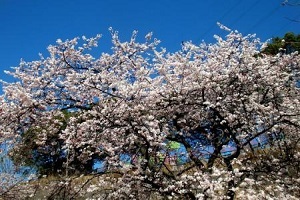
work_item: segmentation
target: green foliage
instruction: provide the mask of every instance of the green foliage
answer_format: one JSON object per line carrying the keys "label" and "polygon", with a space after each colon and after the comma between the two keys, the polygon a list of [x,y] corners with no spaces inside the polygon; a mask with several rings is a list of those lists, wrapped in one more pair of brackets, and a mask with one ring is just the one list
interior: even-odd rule
{"label": "green foliage", "polygon": [[[21,134],[21,143],[15,148],[10,152],[11,158],[15,165],[20,166],[27,166],[33,168],[38,171],[39,174],[53,175],[57,175],[65,173],[65,163],[67,159],[67,154],[63,148],[64,142],[61,138],[60,140],[60,135],[67,126],[68,122],[71,117],[76,115],[76,112],[71,112],[64,110],[61,116],[58,116],[53,119],[52,128],[53,128],[54,121],[58,121],[60,123],[55,123],[56,129],[58,131],[50,131],[51,127],[50,124],[44,127],[30,127],[28,130]],[[90,161],[83,163],[76,158],[69,164],[69,168],[75,169],[73,171],[69,170],[68,174],[73,174],[80,170],[80,173],[90,173],[94,162]],[[43,145],[38,145],[37,142],[42,132],[47,132],[47,138]],[[76,156],[80,156],[81,149],[75,149]]]}
{"label": "green foliage", "polygon": [[35,169],[42,174],[55,174],[62,169],[62,165],[65,159],[62,155],[61,157],[62,151],[62,142],[59,138],[59,133],[65,128],[65,124],[63,119],[58,119],[63,122],[58,132],[47,135],[47,139],[44,144],[43,147],[39,146],[36,142],[39,136],[43,131],[47,131],[49,127],[31,127],[21,135],[21,142],[16,149],[15,147],[11,153],[10,152],[11,158],[16,165],[23,165],[31,167]]}
{"label": "green foliage", "polygon": [[300,34],[298,34],[298,35],[291,32],[289,32],[285,34],[283,38],[277,37],[273,38],[272,40],[262,52],[263,53],[271,55],[275,55],[281,52],[289,54],[296,51],[300,52]]}
{"label": "green foliage", "polygon": [[174,141],[170,141],[167,146],[169,146],[167,147],[173,150],[176,150],[180,148],[180,143]]}

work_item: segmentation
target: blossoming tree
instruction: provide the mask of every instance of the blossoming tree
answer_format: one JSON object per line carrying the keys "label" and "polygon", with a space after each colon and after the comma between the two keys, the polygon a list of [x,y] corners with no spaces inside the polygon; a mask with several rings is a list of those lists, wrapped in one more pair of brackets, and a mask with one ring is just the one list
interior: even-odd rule
{"label": "blossoming tree", "polygon": [[[45,57],[41,55],[40,60],[31,62],[22,61],[11,74],[19,81],[15,83],[5,83],[1,106],[1,139],[15,143],[11,155],[26,164],[28,159],[61,174],[68,176],[80,173],[91,173],[92,168],[99,159],[103,162],[105,173],[114,172],[119,174],[108,198],[140,198],[155,194],[166,197],[198,199],[269,198],[298,198],[300,189],[299,168],[300,90],[295,85],[295,80],[299,74],[300,64],[300,57],[297,52],[289,55],[268,55],[260,54],[261,42],[254,35],[243,36],[235,31],[230,31],[226,38],[216,37],[217,43],[196,45],[186,41],[179,52],[169,53],[163,48],[158,48],[159,41],[152,38],[152,33],[146,35],[144,43],[137,42],[135,31],[128,42],[121,42],[116,31],[111,30],[113,46],[111,53],[102,53],[99,58],[95,58],[87,52],[96,46],[100,36],[88,39],[84,37],[65,41],[57,40],[56,45],[48,46],[49,56]],[[174,160],[175,166],[169,165],[173,152],[185,158],[180,163]],[[256,148],[260,143],[254,143],[255,138],[263,140],[267,145]],[[100,189],[103,183],[93,184],[94,190]],[[223,154],[227,149],[231,149],[229,153]]]}

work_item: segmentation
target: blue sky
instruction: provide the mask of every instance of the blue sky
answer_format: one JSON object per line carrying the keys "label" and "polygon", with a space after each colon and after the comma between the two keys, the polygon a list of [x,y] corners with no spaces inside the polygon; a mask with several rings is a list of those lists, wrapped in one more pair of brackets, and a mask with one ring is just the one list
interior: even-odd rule
{"label": "blue sky", "polygon": [[[74,37],[84,35],[88,37],[101,33],[104,37],[100,40],[99,55],[103,51],[107,51],[110,45],[110,35],[107,28],[112,27],[120,33],[121,39],[128,40],[133,30],[138,30],[141,38],[148,32],[154,32],[154,36],[162,41],[162,45],[170,51],[178,50],[182,41],[190,40],[198,44],[203,40],[214,43],[213,34],[223,34],[216,24],[218,21],[227,26],[244,34],[255,33],[264,41],[274,36],[283,36],[288,30],[300,34],[300,22],[294,22],[288,19],[300,20],[300,6],[282,6],[281,4],[284,0],[211,0],[204,1],[198,0],[129,0],[125,1],[119,0],[110,1],[96,0],[0,0],[0,80],[13,81],[2,72],[13,66],[17,66],[21,58],[27,61],[39,59],[38,52],[47,55],[46,50],[47,46],[55,43],[56,39],[70,39]],[[293,3],[298,0],[289,1]]]}

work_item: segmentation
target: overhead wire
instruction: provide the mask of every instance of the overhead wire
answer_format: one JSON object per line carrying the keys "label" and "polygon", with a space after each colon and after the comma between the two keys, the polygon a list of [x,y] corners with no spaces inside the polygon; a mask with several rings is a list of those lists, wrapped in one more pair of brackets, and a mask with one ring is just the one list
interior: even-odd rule
{"label": "overhead wire", "polygon": [[[236,3],[225,12],[218,20],[218,22],[221,22],[222,24],[222,20],[226,17],[227,17],[227,15],[231,13],[231,11],[235,9],[242,1],[238,1],[238,3]],[[204,38],[216,25],[217,21],[215,24],[213,24],[202,34],[201,35],[197,41],[199,41],[199,40]]]}
{"label": "overhead wire", "polygon": [[283,7],[284,6],[288,5],[289,6],[299,6],[300,4],[300,2],[291,3],[287,0],[283,1],[285,2],[282,2]]}
{"label": "overhead wire", "polygon": [[277,12],[281,7],[280,3],[278,6],[277,6],[273,9],[266,15],[264,16],[259,20],[258,21],[258,22],[253,25],[250,29],[248,29],[247,33],[248,33],[252,32],[255,28],[259,26],[264,22],[267,20]]}
{"label": "overhead wire", "polygon": [[[262,24],[271,17],[276,14],[276,12],[284,5],[282,4],[278,4],[278,6],[277,6],[265,15],[260,19],[252,26],[248,29],[246,33],[250,33],[256,28]],[[236,24],[238,22],[250,11],[254,8],[259,5],[260,0],[257,0],[248,8],[246,12],[244,12],[240,15],[238,17],[229,27],[230,28]],[[237,6],[243,1],[239,1],[239,2],[235,4],[222,15],[218,20],[220,22],[232,12],[232,10],[236,9]],[[202,37],[202,39],[217,25],[213,24],[201,35],[201,37],[196,41],[199,41]],[[286,24],[281,28],[279,29],[281,30],[288,26],[290,24]],[[290,20],[290,23],[298,21],[299,20]],[[298,18],[300,15],[299,15],[295,18]]]}
{"label": "overhead wire", "polygon": [[[286,31],[288,26],[290,26],[290,24],[295,23],[299,23],[299,27],[300,25],[300,20],[289,20],[289,22],[279,28],[276,32],[277,33],[279,33],[276,35],[280,35],[278,34],[281,33],[284,29]],[[299,14],[295,17],[296,19],[300,18],[300,14]]]}
{"label": "overhead wire", "polygon": [[[288,23],[287,23],[279,28],[276,32],[277,33],[279,33],[283,31],[281,30],[286,30],[289,25],[293,23],[299,23],[298,25],[300,26],[300,14],[298,14],[298,15],[292,18],[288,17],[283,17],[288,20]],[[287,0],[283,1],[285,2],[282,2],[282,6],[300,6],[300,1],[296,2],[292,2],[292,3]]]}
{"label": "overhead wire", "polygon": [[[292,22],[300,22],[300,20],[292,19],[288,17],[285,17],[286,19]],[[299,14],[297,17],[298,19]]]}
{"label": "overhead wire", "polygon": [[250,11],[257,5],[258,5],[258,4],[260,0],[258,0],[256,1],[252,4],[251,5],[247,10],[247,11],[242,13],[241,15],[237,17],[235,21],[230,25],[233,26],[238,22]]}

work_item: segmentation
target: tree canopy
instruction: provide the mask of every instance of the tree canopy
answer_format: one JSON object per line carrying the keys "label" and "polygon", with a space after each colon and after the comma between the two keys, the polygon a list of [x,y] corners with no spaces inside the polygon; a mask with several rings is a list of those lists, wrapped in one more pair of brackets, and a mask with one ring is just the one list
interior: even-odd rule
{"label": "tree canopy", "polygon": [[[119,38],[118,32],[110,29],[113,47],[111,53],[103,53],[98,57],[94,57],[88,52],[96,47],[100,35],[93,38],[82,37],[64,41],[58,40],[56,44],[48,47],[49,55],[45,57],[41,55],[40,60],[29,62],[22,61],[12,72],[7,72],[20,81],[13,83],[5,83],[1,102],[0,131],[1,140],[15,143],[11,154],[15,161],[36,167],[40,173],[68,176],[80,173],[89,174],[97,162],[101,161],[104,167],[101,173],[119,173],[107,198],[113,199],[122,198],[141,199],[155,193],[163,197],[195,199],[272,198],[298,199],[300,189],[299,168],[300,90],[295,86],[300,67],[300,57],[298,53],[276,54],[264,50],[261,56],[256,56],[261,50],[262,43],[252,35],[245,36],[235,31],[229,31],[227,38],[216,37],[216,43],[195,45],[190,42],[184,42],[181,50],[169,54],[165,48],[159,48],[160,41],[152,38],[152,33],[146,34],[144,42],[138,42],[137,32],[133,32],[131,39],[123,43]],[[103,182],[93,184],[94,190],[100,190]],[[285,39],[288,43],[289,33]]]}
{"label": "tree canopy", "polygon": [[300,52],[300,34],[298,34],[298,35],[291,32],[289,32],[285,34],[284,37],[274,37],[271,41],[271,42],[267,44],[267,46],[262,52],[266,54],[276,55],[278,53],[285,53],[289,54],[296,51]]}

